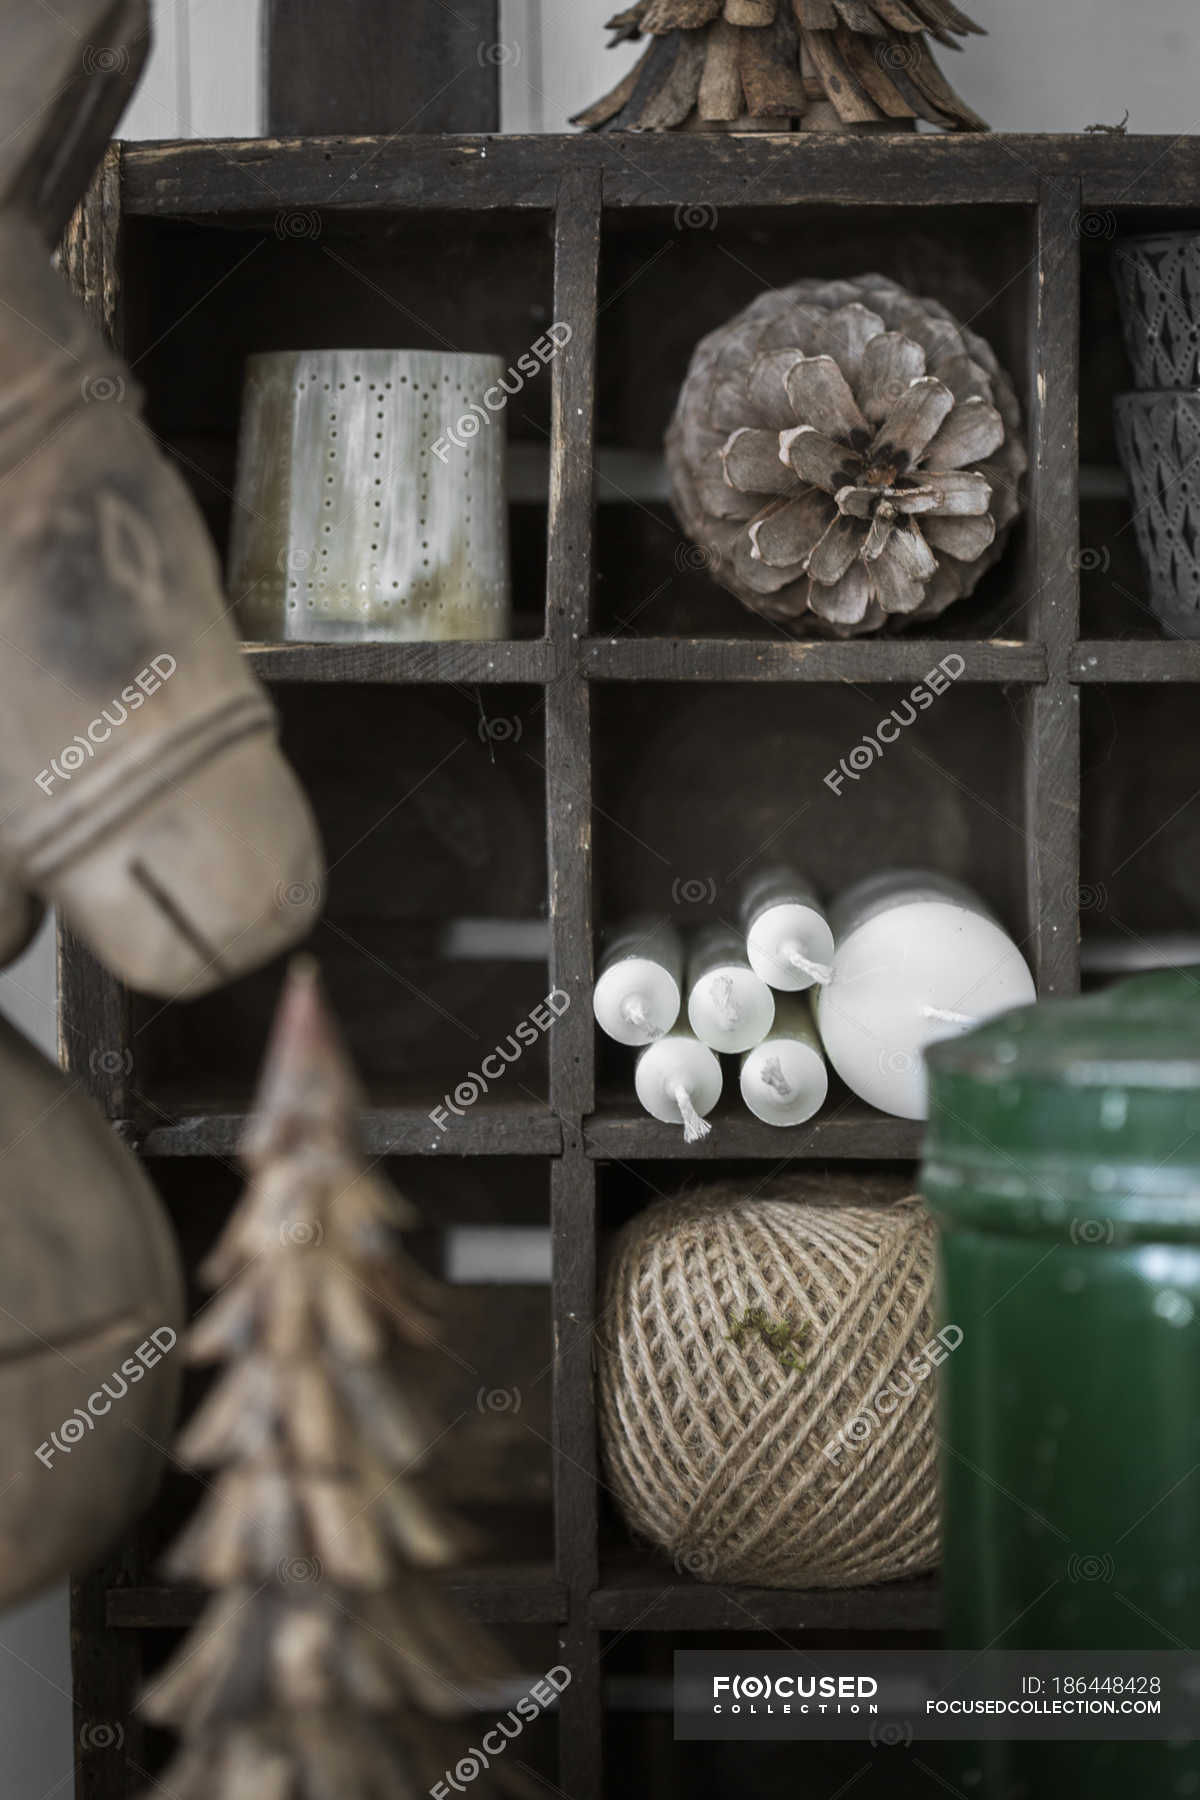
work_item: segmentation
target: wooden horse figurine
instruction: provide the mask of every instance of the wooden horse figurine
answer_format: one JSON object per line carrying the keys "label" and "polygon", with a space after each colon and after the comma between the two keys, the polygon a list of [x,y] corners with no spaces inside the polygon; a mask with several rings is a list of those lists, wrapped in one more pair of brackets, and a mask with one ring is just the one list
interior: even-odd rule
{"label": "wooden horse figurine", "polygon": [[262,963],[308,931],[316,914],[322,879],[321,854],[309,808],[277,745],[273,707],[241,657],[225,604],[216,558],[194,501],[140,419],[140,392],[120,358],[101,340],[51,264],[50,253],[102,152],[144,60],[149,37],[148,0],[58,0],[54,9],[0,0],[0,542],[5,578],[0,589],[0,634],[7,685],[0,725],[0,956],[15,955],[36,919],[27,895],[52,903],[106,964],[130,985],[168,996],[197,995]]}

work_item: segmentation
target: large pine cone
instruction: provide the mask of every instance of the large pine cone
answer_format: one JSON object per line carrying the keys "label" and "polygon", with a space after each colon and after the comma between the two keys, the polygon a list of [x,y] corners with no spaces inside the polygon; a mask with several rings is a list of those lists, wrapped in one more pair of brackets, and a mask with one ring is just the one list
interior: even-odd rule
{"label": "large pine cone", "polygon": [[847,636],[876,631],[891,620],[929,619],[969,592],[998,557],[1021,506],[1020,485],[1027,461],[1016,394],[988,344],[955,320],[938,301],[915,296],[884,276],[870,274],[844,281],[806,281],[765,293],[697,345],[665,441],[676,511],[686,532],[709,554],[713,577],[755,611],[813,634]]}

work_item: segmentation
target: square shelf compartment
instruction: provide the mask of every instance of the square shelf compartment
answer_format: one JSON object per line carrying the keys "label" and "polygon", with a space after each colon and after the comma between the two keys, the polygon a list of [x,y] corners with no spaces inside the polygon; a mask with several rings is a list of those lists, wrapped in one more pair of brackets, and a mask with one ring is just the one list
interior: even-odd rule
{"label": "square shelf compartment", "polygon": [[[317,919],[317,894],[280,890],[278,904],[309,909],[315,928],[308,946],[320,960],[331,1000],[372,1105],[431,1107],[466,1080],[544,999],[550,987],[545,920],[544,725],[539,689],[288,685],[279,688],[283,746],[311,800],[325,847],[329,875],[325,908]],[[171,1005],[133,997],[131,1083],[153,1128],[191,1110],[243,1111],[250,1100],[283,972],[278,962],[196,1001]],[[493,1113],[540,1107],[548,1091],[546,1033],[540,1032],[478,1100]]]}
{"label": "square shelf compartment", "polygon": [[[489,1621],[489,1629],[508,1665],[509,1673],[502,1681],[481,1683],[476,1689],[461,1689],[456,1695],[464,1710],[451,1720],[439,1720],[449,1766],[440,1785],[455,1781],[455,1766],[483,1769],[480,1740],[486,1735],[491,1748],[499,1737],[509,1765],[518,1764],[532,1792],[554,1793],[558,1759],[558,1705],[541,1706],[546,1673],[562,1668],[562,1658],[554,1630],[543,1624],[504,1625]],[[128,1771],[128,1786],[137,1780],[165,1793],[162,1778],[180,1743],[170,1734],[132,1720],[118,1740],[122,1772]],[[142,1626],[138,1647],[143,1678],[151,1684],[180,1646],[180,1628]],[[539,1712],[531,1720],[515,1712],[518,1702],[537,1688]],[[507,1727],[504,1737],[494,1729],[499,1718]],[[488,1758],[488,1767],[495,1768],[500,1752]],[[509,1709],[521,1728],[515,1732]],[[120,1602],[123,1590],[113,1591]]]}
{"label": "square shelf compartment", "polygon": [[[710,578],[700,553],[679,530],[671,508],[661,444],[695,345],[761,293],[806,278],[834,279],[876,271],[939,301],[991,344],[1017,390],[1027,436],[1031,411],[1031,316],[1034,288],[1033,214],[1021,205],[732,208],[676,206],[606,213],[599,288],[597,403],[597,633],[617,635],[781,639],[795,634],[749,610]],[[1025,528],[1019,520],[1002,557],[973,594],[919,629],[923,638],[1018,638],[1032,635],[1024,599],[1033,588]]]}
{"label": "square shelf compartment", "polygon": [[1164,641],[1178,637],[1162,625],[1151,608],[1148,578],[1134,530],[1135,502],[1118,456],[1112,408],[1117,396],[1135,389],[1134,377],[1125,345],[1112,272],[1113,259],[1121,254],[1121,239],[1200,229],[1200,212],[1193,208],[1141,208],[1119,207],[1087,211],[1081,236],[1081,316],[1079,444],[1080,466],[1080,580],[1081,626],[1084,637]]}
{"label": "square shelf compartment", "polygon": [[1195,729],[1196,701],[1192,687],[1110,686],[1086,688],[1083,696],[1080,908],[1085,965],[1095,975],[1111,975],[1161,963],[1200,964],[1200,746]]}
{"label": "square shelf compartment", "polygon": [[[228,549],[245,359],[256,352],[298,349],[421,349],[497,354],[511,371],[552,323],[550,215],[537,212],[374,214],[299,206],[263,214],[250,213],[198,230],[175,221],[130,219],[123,241],[123,325],[127,358],[148,395],[147,420],[189,483],[224,558]],[[552,357],[490,419],[489,429],[506,435],[516,465],[509,506],[514,637],[543,635],[546,546],[546,481]]]}
{"label": "square shelf compartment", "polygon": [[[601,927],[638,913],[692,927],[716,921],[736,926],[742,886],[761,868],[780,861],[804,871],[827,900],[858,877],[889,867],[925,867],[959,878],[979,892],[1034,962],[1026,865],[1031,855],[1022,778],[1023,696],[1005,688],[957,683],[933,698],[925,710],[901,709],[911,687],[858,685],[603,684],[594,699],[595,793],[594,906]],[[815,1155],[836,1119],[845,1154],[852,1153],[854,1127],[863,1126],[889,1147],[910,1142],[910,1128],[864,1107],[834,1080],[824,1110],[806,1125],[786,1132],[758,1126],[743,1109],[727,1073],[726,1091],[702,1149],[706,1156],[728,1153],[722,1127],[782,1154],[811,1138]],[[633,1053],[596,1032],[600,1112],[641,1119],[632,1096]],[[917,720],[870,757],[861,775],[848,774],[851,755],[894,711]],[[598,1154],[618,1154],[614,1131],[596,1134]],[[659,1138],[675,1142],[680,1134],[645,1121]]]}
{"label": "square shelf compartment", "polygon": [[[549,1199],[547,1166],[542,1159],[502,1158],[440,1162],[416,1157],[385,1159],[378,1170],[416,1209],[422,1224],[400,1237],[404,1250],[447,1284],[444,1309],[430,1343],[398,1352],[396,1370],[428,1413],[432,1444],[419,1479],[430,1501],[463,1519],[474,1537],[472,1554],[445,1579],[481,1590],[478,1604],[510,1585],[537,1588],[547,1598],[553,1586],[552,1426],[553,1351],[549,1275]],[[227,1159],[155,1159],[150,1170],[170,1214],[189,1276],[188,1317],[194,1318],[210,1297],[195,1273],[245,1189],[245,1176]],[[159,1558],[201,1492],[196,1479],[172,1461],[165,1470],[163,1499],[137,1531],[135,1585],[154,1585]],[[187,1419],[214,1377],[208,1367],[187,1371],[180,1415]]]}

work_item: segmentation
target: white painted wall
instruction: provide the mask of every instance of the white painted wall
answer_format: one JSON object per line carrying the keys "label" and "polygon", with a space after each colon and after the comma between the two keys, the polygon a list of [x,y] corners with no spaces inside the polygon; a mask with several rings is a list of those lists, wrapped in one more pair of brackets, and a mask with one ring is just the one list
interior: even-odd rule
{"label": "white painted wall", "polygon": [[143,140],[182,137],[218,138],[260,136],[262,111],[260,94],[261,52],[260,11],[258,0],[154,0],[154,45],[145,75],[121,128],[121,136]]}
{"label": "white painted wall", "polygon": [[[1130,112],[1129,130],[1150,133],[1200,133],[1200,42],[1194,0],[1149,0],[1141,6],[1102,0],[962,0],[990,36],[970,41],[962,56],[944,53],[950,77],[968,102],[1000,129],[1011,131],[1071,131]],[[130,138],[254,136],[261,132],[259,8],[255,0],[156,0],[156,43],[144,81],[121,129]],[[4,1800],[49,1800],[69,1796],[74,1757],[65,1590],[59,1591],[0,1620],[0,1755]],[[622,0],[501,0],[502,117],[506,131],[563,130],[570,116],[616,83],[638,50],[606,51],[605,20]],[[47,930],[23,961],[0,978],[0,1007],[53,1055],[55,1002],[52,942]]]}
{"label": "white painted wall", "polygon": [[[938,51],[951,82],[994,128],[1014,132],[1077,131],[1096,121],[1114,122],[1129,108],[1129,130],[1148,133],[1200,132],[1200,35],[1195,0],[1148,0],[1138,7],[1121,0],[959,0],[990,36],[971,39],[962,55]],[[607,52],[603,24],[628,0],[502,0],[502,40],[510,53],[502,68],[502,117],[505,130],[563,130],[569,117],[616,84],[640,50],[635,46]]]}

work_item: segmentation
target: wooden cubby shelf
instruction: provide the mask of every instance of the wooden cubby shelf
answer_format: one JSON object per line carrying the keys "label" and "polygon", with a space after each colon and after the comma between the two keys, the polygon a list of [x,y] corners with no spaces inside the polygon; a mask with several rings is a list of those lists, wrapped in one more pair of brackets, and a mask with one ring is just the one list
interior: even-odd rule
{"label": "wooden cubby shelf", "polygon": [[[408,136],[115,145],[67,241],[64,265],[79,294],[137,372],[152,430],[178,462],[222,550],[228,542],[243,361],[256,350],[344,346],[489,350],[513,362],[553,320],[570,321],[571,340],[508,406],[514,635],[492,644],[247,644],[248,662],[274,689],[286,749],[307,786],[330,853],[331,887],[313,942],[368,1093],[367,1150],[400,1161],[432,1238],[457,1222],[550,1229],[550,1287],[483,1289],[469,1382],[503,1388],[523,1369],[528,1409],[501,1422],[519,1446],[525,1489],[493,1501],[501,1547],[448,1584],[477,1619],[538,1628],[574,1676],[560,1701],[558,1790],[584,1800],[604,1795],[604,1658],[616,1640],[677,1633],[803,1632],[806,1644],[936,1632],[941,1602],[934,1578],[848,1592],[767,1592],[707,1587],[621,1540],[598,1458],[592,1358],[600,1245],[612,1226],[696,1161],[762,1178],[770,1164],[916,1164],[922,1130],[834,1094],[822,1116],[788,1133],[721,1106],[708,1142],[693,1148],[634,1108],[629,1059],[596,1042],[590,1002],[596,924],[645,906],[697,921],[696,893],[731,905],[739,869],[755,854],[812,855],[811,874],[829,888],[875,864],[921,861],[977,882],[1017,934],[1043,996],[1078,991],[1080,921],[1132,935],[1179,929],[1200,833],[1183,841],[1200,766],[1173,751],[1192,697],[1150,686],[1200,682],[1200,644],[1166,641],[1149,613],[1109,420],[1112,394],[1128,383],[1104,260],[1117,233],[1200,222],[1200,144],[1162,138],[692,133],[528,138]],[[801,641],[741,608],[690,559],[667,506],[661,439],[693,345],[767,286],[870,268],[938,297],[994,344],[1020,395],[1030,456],[1026,513],[996,567],[932,629],[846,642]],[[193,1270],[238,1190],[235,1156],[281,971],[270,968],[184,1010],[126,994],[63,929],[59,956],[65,1064],[152,1165]],[[82,1720],[124,1720],[122,1755],[80,1760],[80,1800],[125,1800],[153,1757],[130,1705],[152,1659],[195,1615],[195,1598],[155,1586],[156,1555],[188,1504],[173,1471],[145,1524],[73,1593],[76,1701]],[[821,773],[941,658],[962,657],[960,680],[845,800],[830,795]],[[553,985],[572,1002],[509,1081],[439,1132],[429,1112]],[[450,950],[446,932],[481,921],[504,927],[504,952]],[[1161,816],[1144,817],[1151,768],[1174,782]],[[469,1389],[459,1430],[490,1430]],[[1161,881],[1142,878],[1141,841],[1162,861]]]}
{"label": "wooden cubby shelf", "polygon": [[[674,1575],[670,1568],[625,1567],[619,1564],[602,1569],[602,1583],[591,1595],[588,1614],[596,1628],[605,1631],[634,1629],[704,1631],[798,1629],[813,1631],[872,1631],[935,1632],[942,1617],[939,1585],[935,1577],[891,1583],[878,1589],[791,1590],[717,1587]],[[562,1624],[567,1618],[566,1589],[542,1566],[510,1566],[496,1572],[475,1571],[443,1581],[445,1590],[469,1617],[490,1624]],[[206,1597],[198,1590],[170,1587],[117,1587],[106,1590],[106,1624],[118,1630],[179,1630],[191,1628],[202,1612]]]}
{"label": "wooden cubby shelf", "polygon": [[[561,1624],[566,1618],[566,1592],[547,1565],[511,1565],[498,1569],[481,1568],[440,1578],[440,1584],[467,1616],[488,1624]],[[207,1598],[201,1590],[168,1586],[110,1587],[106,1593],[105,1616],[108,1627],[119,1630],[184,1630],[196,1624]]]}
{"label": "wooden cubby shelf", "polygon": [[1041,645],[1016,642],[949,641],[899,637],[836,642],[807,640],[616,638],[587,640],[580,648],[581,671],[587,679],[608,681],[747,682],[788,681],[821,682],[855,681],[863,683],[919,681],[937,661],[957,652],[965,665],[959,680],[1033,685],[1047,680],[1046,653]]}
{"label": "wooden cubby shelf", "polygon": [[[429,1118],[437,1099],[433,1096],[425,1106],[368,1107],[361,1122],[364,1147],[371,1156],[451,1155],[558,1156],[563,1149],[562,1123],[549,1109],[534,1102],[478,1102],[440,1130]],[[118,1121],[122,1134],[144,1157],[235,1157],[249,1120],[246,1112],[202,1109],[183,1111],[167,1120],[147,1125],[142,1118]]]}
{"label": "wooden cubby shelf", "polygon": [[257,676],[268,683],[447,684],[467,685],[505,683],[544,684],[553,672],[549,645],[541,638],[480,643],[395,644],[245,644],[243,652]]}
{"label": "wooden cubby shelf", "polygon": [[[727,1103],[712,1117],[712,1135],[693,1146],[685,1144],[678,1128],[660,1124],[639,1109],[610,1103],[582,1119],[586,1155],[597,1160],[805,1160],[840,1159],[914,1161],[920,1154],[921,1126],[852,1102],[840,1109],[832,1106],[805,1125],[782,1133]],[[535,1103],[477,1104],[440,1132],[429,1120],[430,1107],[369,1107],[363,1117],[363,1145],[372,1156],[515,1156],[554,1157],[563,1154],[563,1124],[550,1110]],[[234,1158],[249,1120],[245,1112],[198,1109],[149,1125],[134,1119],[115,1121],[123,1136],[145,1158]]]}
{"label": "wooden cubby shelf", "polygon": [[1112,641],[1081,641],[1074,650],[1071,663],[1071,680],[1080,683],[1200,683],[1200,642],[1180,639],[1125,639]]}
{"label": "wooden cubby shelf", "polygon": [[[965,665],[957,680],[1030,686],[1048,679],[1044,647],[1015,641],[930,640],[915,637],[841,642],[777,639],[595,638],[584,640],[567,652],[571,668],[585,680],[602,681],[736,682],[799,681],[917,682],[936,661],[956,653]],[[547,639],[455,644],[337,644],[244,645],[244,653],[259,678],[269,683],[447,684],[466,687],[481,684],[515,683],[544,686],[565,672]]]}
{"label": "wooden cubby shelf", "polygon": [[884,1584],[874,1589],[787,1590],[711,1586],[665,1569],[622,1558],[602,1564],[601,1583],[590,1599],[590,1617],[600,1630],[756,1631],[799,1630],[812,1633],[869,1631],[936,1632],[942,1620],[940,1585],[933,1576]]}
{"label": "wooden cubby shelf", "polygon": [[765,1160],[783,1164],[791,1160],[837,1159],[915,1161],[920,1152],[922,1129],[919,1124],[887,1116],[856,1102],[841,1110],[830,1108],[804,1125],[785,1131],[762,1123],[726,1100],[711,1118],[712,1134],[692,1145],[686,1144],[678,1127],[661,1124],[638,1109],[603,1108],[583,1121],[586,1154],[597,1160]]}

